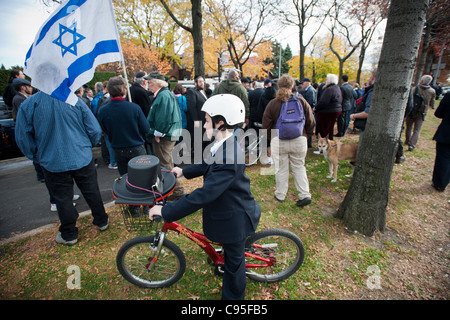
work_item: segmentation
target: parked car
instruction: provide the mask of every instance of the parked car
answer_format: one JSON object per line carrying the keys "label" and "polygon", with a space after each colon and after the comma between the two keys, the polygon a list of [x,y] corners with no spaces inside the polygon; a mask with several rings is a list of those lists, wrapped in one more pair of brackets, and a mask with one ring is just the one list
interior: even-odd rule
{"label": "parked car", "polygon": [[0,98],[0,160],[18,157],[22,157],[23,155],[17,145],[15,139],[15,122],[12,117],[12,110],[4,102],[2,98]]}

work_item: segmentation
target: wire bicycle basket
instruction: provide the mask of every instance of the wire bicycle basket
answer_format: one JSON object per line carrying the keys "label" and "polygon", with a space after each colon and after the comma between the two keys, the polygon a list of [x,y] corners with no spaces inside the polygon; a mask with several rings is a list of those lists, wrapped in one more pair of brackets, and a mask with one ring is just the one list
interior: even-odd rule
{"label": "wire bicycle basket", "polygon": [[119,204],[118,204],[126,229],[130,232],[135,231],[157,231],[159,222],[149,219],[149,214],[150,206],[146,205]]}

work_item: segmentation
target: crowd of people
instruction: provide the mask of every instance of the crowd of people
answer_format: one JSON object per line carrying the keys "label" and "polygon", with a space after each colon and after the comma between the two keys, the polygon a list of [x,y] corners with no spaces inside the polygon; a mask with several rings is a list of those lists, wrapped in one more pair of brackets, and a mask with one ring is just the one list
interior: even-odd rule
{"label": "crowd of people", "polygon": [[[307,77],[298,82],[286,74],[275,81],[270,79],[252,81],[248,78],[240,78],[237,70],[231,69],[226,79],[215,85],[214,90],[207,89],[204,76],[197,76],[194,80],[194,87],[187,89],[178,83],[171,92],[167,78],[157,72],[137,72],[130,86],[119,73],[108,81],[95,83],[94,91],[85,85],[75,92],[90,111],[101,129],[100,140],[92,144],[101,145],[103,161],[112,169],[118,169],[120,175],[126,174],[128,161],[133,157],[144,154],[152,154],[158,157],[162,166],[170,170],[174,167],[173,150],[176,144],[184,142],[193,162],[202,160],[194,155],[194,150],[204,150],[207,142],[203,141],[205,118],[205,113],[201,111],[203,105],[212,95],[231,94],[239,97],[245,107],[245,122],[240,128],[249,129],[275,129],[278,115],[282,104],[292,95],[300,97],[306,120],[304,135],[288,146],[285,142],[269,135],[267,158],[260,160],[266,164],[275,164],[277,189],[274,197],[279,201],[285,201],[290,164],[293,171],[299,199],[297,205],[304,206],[311,202],[304,163],[307,149],[312,147],[312,137],[319,134],[332,140],[336,137],[343,137],[348,133],[363,132],[369,115],[376,77],[374,72],[362,88],[356,83],[351,84],[347,75],[343,75],[339,82],[338,75],[328,74],[325,82],[320,84],[314,83]],[[405,114],[405,142],[410,152],[416,148],[422,125],[429,109],[434,109],[434,102],[440,94],[431,86],[432,76],[424,75],[417,86],[412,86]],[[20,106],[26,101],[28,106],[32,100],[27,98],[37,95],[21,71],[13,70],[10,83],[5,92],[5,101],[13,107],[15,120]],[[24,145],[18,129],[19,136],[18,141],[25,154],[33,159],[38,179],[44,183],[45,155],[39,156],[41,147],[36,151],[36,141]],[[178,199],[186,193],[178,182],[171,199]],[[400,138],[396,163],[404,162],[403,144]],[[414,100],[417,96],[423,99],[422,106],[412,114]],[[50,192],[51,209],[55,211],[57,201]],[[190,133],[187,140],[182,134],[183,129]],[[80,195],[72,195],[70,203],[76,198]]]}
{"label": "crowd of people", "polygon": [[[179,83],[171,90],[166,77],[158,72],[137,72],[131,85],[119,74],[107,81],[95,83],[95,93],[86,86],[75,91],[79,98],[74,107],[43,92],[35,92],[21,72],[17,72],[5,92],[13,109],[16,122],[16,141],[23,154],[33,160],[39,180],[46,183],[52,205],[58,213],[60,226],[55,242],[70,246],[77,243],[78,229],[76,225],[78,214],[73,202],[80,197],[73,194],[73,183],[76,183],[92,212],[94,225],[101,231],[109,229],[109,220],[99,191],[95,161],[92,148],[101,144],[103,159],[111,169],[117,169],[120,176],[127,174],[129,160],[138,156],[152,154],[159,159],[161,167],[185,177],[204,176],[204,187],[188,199],[182,184],[177,180],[174,191],[167,200],[172,201],[184,198],[175,207],[187,208],[183,215],[196,211],[198,206],[207,206],[206,199],[220,199],[222,211],[236,210],[238,206],[229,201],[231,196],[238,201],[245,193],[251,214],[245,210],[252,222],[225,218],[239,235],[255,231],[261,213],[249,189],[249,180],[244,171],[245,166],[211,166],[195,155],[196,146],[203,152],[205,145],[204,136],[212,138],[216,132],[216,143],[210,151],[213,156],[221,146],[225,150],[225,141],[231,138],[237,130],[266,129],[268,133],[268,146],[266,164],[274,165],[276,187],[273,198],[284,203],[288,191],[289,173],[291,168],[298,193],[297,207],[308,206],[312,201],[305,164],[307,150],[312,147],[312,137],[319,134],[331,140],[358,131],[363,132],[370,112],[376,77],[374,72],[362,89],[357,83],[350,84],[347,74],[340,78],[333,74],[328,74],[325,83],[315,85],[308,77],[298,81],[286,74],[275,80],[270,79],[253,81],[247,78],[240,78],[237,70],[231,70],[226,79],[215,85],[214,90],[208,90],[203,76],[195,76],[193,88],[186,89]],[[432,76],[424,75],[417,86],[412,86],[405,114],[406,142],[409,151],[415,150],[421,128],[429,109],[433,109],[437,95],[431,84]],[[433,139],[437,142],[435,165],[433,175],[433,185],[436,190],[444,191],[449,181],[450,145],[450,97],[447,93],[434,114],[443,120]],[[245,271],[242,267],[243,240],[237,236],[230,241],[226,266],[238,270],[239,276],[226,268],[224,280],[224,295],[241,298],[246,286],[235,286],[235,280],[245,278]],[[299,102],[302,116],[302,131],[295,138],[287,139],[278,136],[278,121],[283,105],[292,99]],[[172,151],[178,143],[184,143],[195,163],[192,170],[175,167]],[[171,220],[178,220],[179,210],[155,208],[148,210],[149,215],[162,215]],[[221,227],[212,217],[207,232],[224,233]],[[396,162],[404,161],[403,147],[400,140]],[[190,138],[183,135],[183,129],[190,133]],[[234,189],[223,188],[231,183]],[[229,156],[222,154],[223,160]]]}

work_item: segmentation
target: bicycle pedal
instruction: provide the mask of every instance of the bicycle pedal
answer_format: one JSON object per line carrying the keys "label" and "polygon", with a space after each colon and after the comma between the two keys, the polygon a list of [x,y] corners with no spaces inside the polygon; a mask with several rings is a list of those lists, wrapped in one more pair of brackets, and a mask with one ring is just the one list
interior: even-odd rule
{"label": "bicycle pedal", "polygon": [[222,276],[224,273],[224,269],[223,271],[222,266],[218,265],[214,268],[214,274],[220,276]]}

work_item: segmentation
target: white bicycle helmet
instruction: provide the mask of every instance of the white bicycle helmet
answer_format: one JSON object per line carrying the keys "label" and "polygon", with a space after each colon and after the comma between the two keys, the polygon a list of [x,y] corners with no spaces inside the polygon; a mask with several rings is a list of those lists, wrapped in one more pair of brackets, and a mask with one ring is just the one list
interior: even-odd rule
{"label": "white bicycle helmet", "polygon": [[245,108],[244,104],[240,98],[232,94],[219,94],[211,97],[204,103],[201,110],[209,114],[210,117],[218,116],[219,115],[224,117],[227,124],[231,126],[239,124],[245,122]]}

